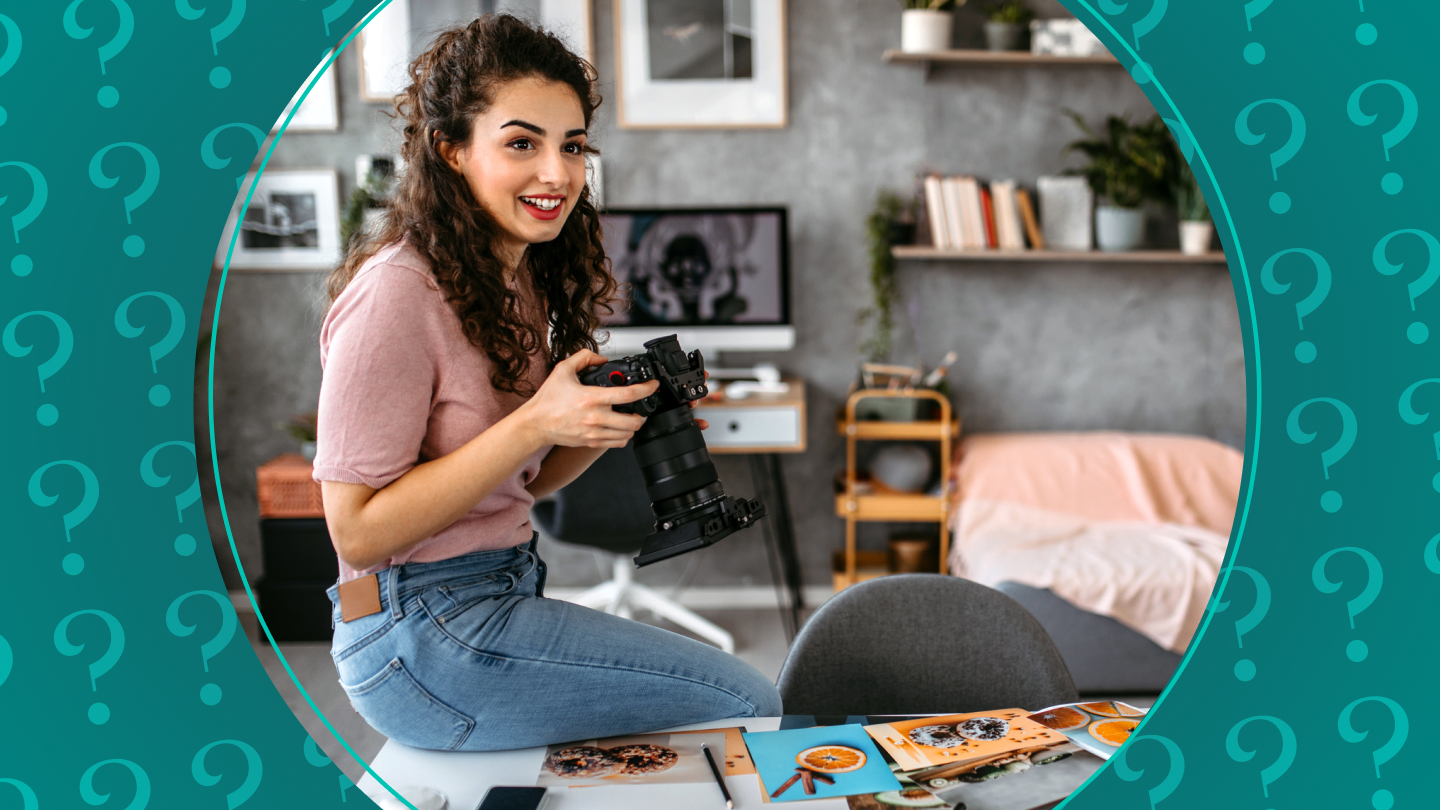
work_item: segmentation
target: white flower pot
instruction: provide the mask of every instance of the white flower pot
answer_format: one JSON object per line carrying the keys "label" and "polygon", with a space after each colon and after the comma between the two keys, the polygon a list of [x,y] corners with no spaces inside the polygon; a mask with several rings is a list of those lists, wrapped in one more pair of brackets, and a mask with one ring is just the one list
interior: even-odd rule
{"label": "white flower pot", "polygon": [[317,443],[312,441],[310,442],[301,442],[301,455],[308,461],[313,462],[317,452]]}
{"label": "white flower pot", "polygon": [[1096,211],[1096,240],[1101,251],[1120,252],[1136,249],[1142,244],[1144,237],[1145,216],[1142,209],[1129,209],[1111,205],[1100,205]]}
{"label": "white flower pot", "polygon": [[1209,252],[1213,234],[1213,223],[1209,221],[1182,221],[1179,226],[1180,232],[1181,252],[1185,255],[1202,255]]}
{"label": "white flower pot", "polygon": [[906,9],[902,13],[901,50],[907,52],[931,52],[950,49],[953,15],[950,11],[940,11],[925,9]]}

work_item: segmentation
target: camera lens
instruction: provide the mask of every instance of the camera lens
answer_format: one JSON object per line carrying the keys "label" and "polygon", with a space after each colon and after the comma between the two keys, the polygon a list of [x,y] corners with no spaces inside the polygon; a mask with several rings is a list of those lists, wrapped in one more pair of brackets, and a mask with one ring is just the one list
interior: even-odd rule
{"label": "camera lens", "polygon": [[725,494],[699,428],[688,406],[681,406],[653,414],[635,435],[633,448],[658,522],[662,525],[683,522],[709,512],[704,506],[717,503]]}

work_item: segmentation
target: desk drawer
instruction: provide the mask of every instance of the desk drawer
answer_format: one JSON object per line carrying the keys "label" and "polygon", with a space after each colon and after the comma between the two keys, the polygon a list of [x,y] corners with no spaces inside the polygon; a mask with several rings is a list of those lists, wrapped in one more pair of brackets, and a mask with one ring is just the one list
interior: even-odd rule
{"label": "desk drawer", "polygon": [[711,427],[703,433],[708,447],[791,447],[801,444],[800,425],[800,411],[795,408],[770,408],[756,407],[734,408],[720,406],[698,409],[696,415],[709,421]]}

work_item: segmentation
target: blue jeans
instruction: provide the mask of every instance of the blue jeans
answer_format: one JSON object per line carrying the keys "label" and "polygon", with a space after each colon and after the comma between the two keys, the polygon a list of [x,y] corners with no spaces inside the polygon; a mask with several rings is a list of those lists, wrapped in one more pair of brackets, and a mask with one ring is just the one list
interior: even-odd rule
{"label": "blue jeans", "polygon": [[546,569],[535,550],[537,540],[511,549],[476,552],[445,560],[394,566],[379,573],[381,612],[347,622],[341,621],[335,585],[329,589],[335,628],[332,651],[340,682],[357,712],[373,727],[393,740],[418,748],[475,751],[503,750],[641,732],[694,722],[782,714],[777,688],[753,667],[713,647],[661,629],[542,596]]}

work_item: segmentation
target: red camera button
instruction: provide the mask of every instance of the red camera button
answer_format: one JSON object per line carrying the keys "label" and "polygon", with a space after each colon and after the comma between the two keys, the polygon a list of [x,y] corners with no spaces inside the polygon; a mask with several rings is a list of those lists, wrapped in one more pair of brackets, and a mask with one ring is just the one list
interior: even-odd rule
{"label": "red camera button", "polygon": [[625,375],[619,371],[613,371],[608,374],[608,379],[611,385],[616,386],[622,386],[626,384]]}

